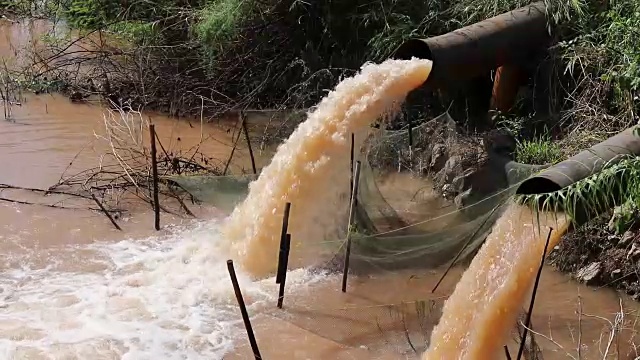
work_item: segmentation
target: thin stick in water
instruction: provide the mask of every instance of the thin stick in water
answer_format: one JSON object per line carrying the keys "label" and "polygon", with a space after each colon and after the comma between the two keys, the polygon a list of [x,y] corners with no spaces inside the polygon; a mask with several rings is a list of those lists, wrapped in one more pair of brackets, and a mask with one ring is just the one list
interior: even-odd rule
{"label": "thin stick in water", "polygon": [[342,286],[342,292],[346,292],[348,272],[352,238],[351,239],[352,230],[352,226],[354,221],[356,200],[357,198],[360,170],[361,165],[360,161],[356,161],[354,172],[354,179],[351,198],[350,205],[348,225],[347,240],[344,263],[343,271]]}
{"label": "thin stick in water", "polygon": [[412,134],[413,129],[413,125],[410,117],[408,117],[408,134],[409,150],[410,156],[412,155],[413,143],[413,132]]}
{"label": "thin stick in water", "polygon": [[506,358],[507,360],[511,360],[512,359],[508,348],[505,344],[504,347]]}
{"label": "thin stick in water", "polygon": [[241,110],[240,114],[242,121],[242,128],[247,144],[249,152],[252,167],[253,173],[256,176],[257,172],[254,156],[250,139],[246,123],[246,115]]}
{"label": "thin stick in water", "polygon": [[240,132],[239,130],[236,138],[233,144],[229,158],[228,158],[223,171],[222,175],[224,176],[226,175],[231,162],[234,155],[234,153],[237,147],[238,142],[240,138]]}
{"label": "thin stick in water", "polygon": [[237,278],[234,267],[233,261],[230,258],[227,262],[228,270],[234,290],[238,304],[240,308],[243,320],[248,336],[251,347],[256,360],[261,360],[262,358],[260,354],[256,339],[255,338],[250,320]]}
{"label": "thin stick in water", "polygon": [[117,229],[121,231],[122,231],[121,227],[117,224],[111,215],[104,207],[102,203],[98,200],[94,194],[91,194],[91,196],[94,201],[98,206],[101,210],[108,218],[114,226]]}
{"label": "thin stick in water", "polygon": [[350,159],[350,185],[349,192],[350,190],[350,195],[352,195],[353,184],[354,166],[354,161],[355,149],[354,151],[355,143],[355,134],[351,132],[351,138]]}
{"label": "thin stick in water", "polygon": [[149,127],[151,142],[151,152],[153,184],[153,200],[155,219],[155,229],[160,231],[160,207],[159,200],[158,177],[157,150],[156,149],[156,138],[155,125],[150,123]]}
{"label": "thin stick in water", "polygon": [[517,357],[517,360],[521,359],[524,349],[529,328],[536,295],[539,282],[543,268],[545,259],[547,252],[549,243],[553,230],[554,229],[550,227],[548,235],[546,241],[540,264],[539,268],[537,272],[534,285],[531,299],[527,315],[525,322],[521,341]]}
{"label": "thin stick in water", "polygon": [[[283,274],[282,267],[284,263],[284,250],[286,242],[286,239],[288,231],[288,227],[291,205],[288,201],[285,205],[281,235],[279,251],[278,262],[276,277],[276,284],[280,284],[283,278]],[[286,273],[286,267],[285,270]]]}
{"label": "thin stick in water", "polygon": [[278,299],[277,303],[277,307],[281,309],[283,305],[284,294],[286,279],[286,273],[288,266],[289,253],[290,253],[291,234],[286,234],[286,239],[284,247],[284,263],[282,267],[282,277],[280,283]]}

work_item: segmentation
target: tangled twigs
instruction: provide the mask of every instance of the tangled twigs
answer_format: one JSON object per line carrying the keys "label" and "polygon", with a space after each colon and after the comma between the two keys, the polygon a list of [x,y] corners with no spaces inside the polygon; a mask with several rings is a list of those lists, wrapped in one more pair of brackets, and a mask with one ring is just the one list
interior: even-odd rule
{"label": "tangled twigs", "polygon": [[[24,205],[35,205],[59,209],[65,209],[72,210],[85,209],[95,211],[102,211],[110,217],[112,213],[118,214],[124,212],[124,210],[114,208],[109,210],[105,209],[96,201],[99,206],[98,209],[89,207],[85,208],[77,206],[68,206],[60,204],[64,201],[57,201],[53,203],[41,203],[5,197],[0,197],[0,201]],[[65,191],[49,190],[9,185],[7,184],[0,184],[0,191],[11,190],[35,193],[45,196],[60,195],[68,196],[69,198],[90,199],[94,196],[80,193]]]}
{"label": "tangled twigs", "polygon": [[8,189],[29,191],[43,194],[46,196],[51,194],[72,196],[84,198],[90,198],[90,196],[78,193],[48,189],[43,189],[24,187],[5,184],[0,184],[0,190]]}
{"label": "tangled twigs", "polygon": [[[152,164],[148,141],[145,137],[149,123],[148,119],[136,111],[125,111],[121,109],[107,112],[104,116],[104,133],[94,135],[98,141],[106,145],[107,153],[102,155],[98,166],[62,177],[59,182],[45,191],[63,193],[80,194],[95,201],[94,197],[101,199],[99,203],[104,210],[123,206],[124,201],[142,202],[153,206],[152,187]],[[221,174],[218,166],[222,161],[206,156],[200,149],[200,143],[187,150],[167,148],[158,138],[157,167],[160,175],[158,188],[160,208],[162,212],[178,215],[182,214],[191,217],[195,217],[194,213],[188,208],[183,199],[187,194],[180,187],[176,187],[168,178],[174,175],[188,176],[198,174]],[[207,140],[203,135],[200,142]]]}

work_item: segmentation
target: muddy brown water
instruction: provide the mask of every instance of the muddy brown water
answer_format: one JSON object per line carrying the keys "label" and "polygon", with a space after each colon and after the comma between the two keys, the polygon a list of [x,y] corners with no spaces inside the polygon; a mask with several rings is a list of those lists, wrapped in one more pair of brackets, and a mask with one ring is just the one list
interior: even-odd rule
{"label": "muddy brown water", "polygon": [[[384,305],[430,298],[434,304],[441,304],[452,291],[463,270],[456,268],[434,295],[429,292],[441,274],[442,270],[403,271],[352,278],[348,294],[339,292],[339,276],[328,276],[318,283],[298,288],[286,298],[285,312],[263,311],[255,315],[254,326],[263,357],[267,359],[415,359],[418,355],[405,340],[398,320],[389,320],[384,325],[396,333],[384,335],[379,332]],[[53,95],[25,96],[21,106],[13,106],[13,121],[0,120],[0,183],[26,187],[46,188],[58,182],[63,173],[71,173],[96,166],[109,147],[94,136],[104,130],[104,109],[95,104],[76,104],[61,96]],[[543,274],[532,321],[545,359],[581,358],[586,359],[602,359],[607,352],[608,358],[633,359],[637,357],[634,347],[637,326],[635,322],[640,306],[635,302],[610,290],[586,287],[547,267]],[[154,235],[151,210],[141,205],[128,213],[121,223],[125,232],[116,231],[102,213],[86,210],[67,210],[0,201],[0,250],[3,254],[0,277],[28,264],[33,268],[53,267],[57,270],[84,273],[100,271],[105,265],[99,261],[92,261],[93,252],[74,251],[72,255],[63,249],[99,242],[116,242],[125,238],[140,239]],[[157,114],[144,114],[152,117],[163,145],[173,149],[188,149],[206,136],[202,151],[213,157],[227,159],[231,150],[234,122],[200,125],[198,119],[176,120]],[[15,55],[14,44],[28,41],[38,26],[2,23],[0,27],[0,55],[9,58]],[[246,340],[239,337],[228,359],[251,359]],[[0,198],[38,200],[30,192],[0,191]],[[625,317],[619,335],[609,344],[612,323],[621,310]],[[192,210],[202,219],[221,216],[215,209],[193,206]],[[251,168],[246,152],[240,151],[234,161],[237,170]],[[0,339],[13,339],[21,330],[14,328],[9,332],[4,328],[6,313],[0,323]],[[163,214],[163,225],[189,224],[189,219]],[[41,353],[23,352],[13,358],[48,358]],[[417,352],[424,350],[424,338],[414,338]],[[269,157],[257,155],[259,166],[263,166]],[[511,354],[515,359],[516,347],[510,343]],[[435,325],[437,315],[427,320]],[[403,186],[402,192],[409,193],[407,187]],[[579,352],[577,342],[583,343]]]}

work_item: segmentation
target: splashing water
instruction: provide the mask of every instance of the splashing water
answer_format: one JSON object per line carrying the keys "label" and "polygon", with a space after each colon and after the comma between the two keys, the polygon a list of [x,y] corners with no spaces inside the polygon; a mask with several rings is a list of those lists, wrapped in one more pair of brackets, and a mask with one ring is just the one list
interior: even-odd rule
{"label": "splashing water", "polygon": [[455,290],[444,305],[443,314],[438,325],[433,329],[429,348],[423,355],[422,360],[459,359],[496,359],[504,356],[503,347],[506,343],[509,332],[515,325],[518,313],[528,297],[543,254],[549,228],[553,228],[548,248],[548,252],[558,243],[562,235],[568,228],[569,222],[566,215],[559,213],[547,213],[535,214],[527,207],[514,204],[510,204],[505,213],[497,222],[488,238],[456,286]]}
{"label": "splashing water", "polygon": [[337,232],[338,218],[346,212],[349,184],[349,153],[351,133],[356,135],[356,150],[363,143],[370,125],[379,118],[396,111],[408,93],[425,82],[431,71],[431,60],[415,59],[409,60],[388,60],[380,64],[366,64],[356,76],[344,80],[322,100],[315,110],[308,117],[279,148],[271,163],[263,169],[258,179],[250,185],[249,194],[245,201],[235,208],[223,230],[224,236],[232,242],[232,251],[238,254],[243,268],[255,277],[262,277],[274,272],[277,264],[277,253],[285,204],[290,201],[292,205],[289,228],[293,242],[291,259],[299,257],[304,244],[329,238]]}
{"label": "splashing water", "polygon": [[[134,241],[126,240],[113,244],[101,244],[61,249],[50,251],[48,261],[51,265],[43,269],[29,268],[28,259],[22,259],[23,267],[3,272],[0,283],[0,358],[9,359],[220,359],[233,348],[236,337],[242,335],[237,308],[223,256],[219,255],[223,240],[218,233],[219,221],[201,221],[187,226],[173,228],[171,235]],[[250,312],[256,314],[275,301],[276,289],[271,281],[252,282],[245,274],[239,273],[238,277]],[[287,279],[293,289],[308,286],[323,278],[322,274],[311,274],[301,269],[292,272]],[[67,269],[71,263],[79,263],[76,271]]]}

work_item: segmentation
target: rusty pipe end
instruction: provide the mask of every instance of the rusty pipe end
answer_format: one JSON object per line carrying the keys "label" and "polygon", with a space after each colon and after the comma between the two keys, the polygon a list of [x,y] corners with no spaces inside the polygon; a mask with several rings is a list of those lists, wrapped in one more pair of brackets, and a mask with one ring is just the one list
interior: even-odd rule
{"label": "rusty pipe end", "polygon": [[431,50],[425,39],[409,39],[403,43],[395,50],[391,56],[392,58],[402,60],[409,60],[413,57],[424,59],[433,60],[433,58]]}

